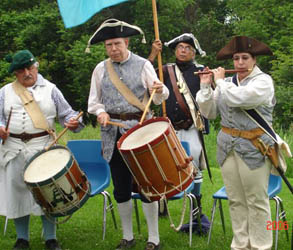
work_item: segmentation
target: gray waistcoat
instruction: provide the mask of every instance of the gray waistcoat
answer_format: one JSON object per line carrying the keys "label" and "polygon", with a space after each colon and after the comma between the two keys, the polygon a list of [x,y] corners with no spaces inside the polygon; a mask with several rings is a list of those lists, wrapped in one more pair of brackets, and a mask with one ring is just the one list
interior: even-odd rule
{"label": "gray waistcoat", "polygon": [[[231,150],[235,150],[248,166],[251,169],[255,169],[261,167],[264,163],[265,158],[253,144],[249,140],[238,137],[234,137],[225,133],[220,131],[217,137],[217,143],[218,147],[217,154],[217,160],[220,166],[223,164],[228,154]],[[223,127],[234,128],[241,130],[249,130],[253,129],[258,128],[257,124],[250,119],[240,108],[236,107],[236,108],[227,106],[226,102],[225,102],[220,95],[217,102],[217,106],[221,115],[221,124]],[[258,106],[256,111],[260,112],[269,124],[272,124],[272,117],[273,107]],[[273,141],[270,137],[264,134],[260,138],[267,144],[272,145]],[[241,84],[243,86],[247,85],[251,78],[243,81]],[[232,81],[232,78],[226,78],[225,81]],[[256,78],[259,76],[257,75],[252,78]]]}
{"label": "gray waistcoat", "polygon": [[[141,78],[142,72],[146,59],[143,58],[131,53],[130,59],[120,64],[116,63],[112,63],[116,72],[124,84],[142,101],[146,90],[143,85]],[[140,112],[141,110],[130,104],[127,101],[120,93],[109,79],[109,75],[106,68],[106,64],[104,60],[104,76],[101,83],[102,102],[105,106],[106,112],[115,114]],[[112,156],[114,149],[117,133],[117,126],[108,126],[106,127],[101,127],[101,135],[103,143],[103,155],[105,159],[109,162]]]}

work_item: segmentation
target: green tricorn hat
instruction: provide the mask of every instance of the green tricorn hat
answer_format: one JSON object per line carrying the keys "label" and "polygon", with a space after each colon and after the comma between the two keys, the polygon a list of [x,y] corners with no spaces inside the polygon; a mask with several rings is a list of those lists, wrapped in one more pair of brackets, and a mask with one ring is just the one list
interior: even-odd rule
{"label": "green tricorn hat", "polygon": [[15,71],[16,70],[25,68],[30,66],[36,62],[36,60],[32,53],[30,51],[26,50],[23,50],[16,52],[13,57],[6,56],[6,60],[11,63],[9,67],[8,72],[11,73]]}

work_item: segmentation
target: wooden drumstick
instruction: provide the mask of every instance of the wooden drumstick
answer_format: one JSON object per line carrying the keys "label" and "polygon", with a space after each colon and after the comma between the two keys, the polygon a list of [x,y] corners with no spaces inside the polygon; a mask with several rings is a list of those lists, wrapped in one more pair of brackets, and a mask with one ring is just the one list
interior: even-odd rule
{"label": "wooden drumstick", "polygon": [[122,127],[122,128],[126,128],[126,126],[124,124],[116,122],[111,121],[107,121],[107,125],[108,124],[115,126]]}
{"label": "wooden drumstick", "polygon": [[155,93],[156,93],[156,89],[154,89],[147,104],[143,114],[139,123],[139,124],[143,124],[142,123],[144,120],[147,112],[151,103]]}
{"label": "wooden drumstick", "polygon": [[[55,143],[56,145],[56,143],[61,137],[62,136],[63,136],[68,129],[68,127],[64,128],[58,136],[58,137],[54,139],[54,140],[49,146],[45,148],[46,151],[50,149]],[[73,119],[78,120],[83,114],[83,112],[80,112],[77,117],[76,117]]]}
{"label": "wooden drumstick", "polygon": [[[6,132],[8,130],[11,117],[13,108],[11,105],[11,107],[8,118],[7,123],[5,128]],[[2,143],[3,146],[5,142],[5,141],[3,138]]]}

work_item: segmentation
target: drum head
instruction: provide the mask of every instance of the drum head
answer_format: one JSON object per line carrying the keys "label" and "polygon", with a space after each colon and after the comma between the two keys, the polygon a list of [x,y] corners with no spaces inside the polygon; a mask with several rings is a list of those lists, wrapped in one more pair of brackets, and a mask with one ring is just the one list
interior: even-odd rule
{"label": "drum head", "polygon": [[157,122],[150,123],[134,131],[125,138],[121,145],[120,149],[123,150],[130,150],[142,146],[151,142],[155,139],[159,137],[161,135],[168,129],[169,125],[170,124],[166,121],[155,121]]}
{"label": "drum head", "polygon": [[70,161],[71,155],[69,151],[65,148],[59,147],[58,148],[54,148],[47,151],[45,151],[38,155],[34,158],[32,160],[27,167],[24,174],[24,180],[29,183],[36,183],[44,181],[54,176],[62,170],[68,163]]}

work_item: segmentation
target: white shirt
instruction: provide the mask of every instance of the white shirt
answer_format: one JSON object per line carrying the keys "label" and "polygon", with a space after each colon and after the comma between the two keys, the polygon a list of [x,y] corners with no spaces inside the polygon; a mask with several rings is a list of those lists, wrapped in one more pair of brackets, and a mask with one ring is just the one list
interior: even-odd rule
{"label": "white shirt", "polygon": [[[266,74],[261,74],[256,78],[252,79],[255,75],[260,73],[261,71],[256,65],[252,72],[247,77],[243,79],[239,82],[239,86],[236,86],[232,81],[228,82],[223,79],[219,79],[215,82],[217,86],[214,91],[213,91],[209,84],[205,84],[201,83],[201,90],[197,92],[196,100],[200,107],[201,112],[206,118],[211,119],[215,119],[217,114],[216,101],[220,94],[228,106],[233,107],[237,107],[245,109],[252,109],[258,106],[263,105],[272,106],[274,97],[274,87],[272,78]],[[240,85],[245,81],[249,82],[245,85]]]}
{"label": "white shirt", "polygon": [[[96,67],[93,72],[91,80],[91,85],[88,102],[88,112],[97,116],[101,113],[105,111],[105,107],[101,101],[101,82],[103,78],[105,70],[104,61],[101,61]],[[143,83],[143,85],[146,89],[152,87],[154,82],[160,82],[154,69],[152,65],[149,61],[145,62],[141,75],[141,79]],[[155,93],[153,100],[154,104],[159,104],[168,97],[169,91],[167,87],[163,85],[163,90],[162,94]],[[128,51],[128,57],[125,61],[121,62],[122,64],[128,60],[129,60],[130,56],[132,52]]]}

